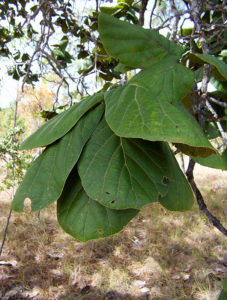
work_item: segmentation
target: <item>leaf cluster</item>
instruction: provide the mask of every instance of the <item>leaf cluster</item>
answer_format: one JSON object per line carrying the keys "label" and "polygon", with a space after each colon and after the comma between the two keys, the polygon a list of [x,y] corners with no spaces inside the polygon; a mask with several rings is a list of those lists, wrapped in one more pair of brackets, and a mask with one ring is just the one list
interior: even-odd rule
{"label": "leaf cluster", "polygon": [[[158,202],[169,210],[184,211],[190,209],[194,200],[193,193],[172,152],[169,143],[173,144],[184,153],[197,158],[203,165],[212,157],[214,161],[209,161],[210,166],[214,163],[216,167],[226,168],[225,155],[220,157],[189,110],[184,105],[184,100],[192,89],[195,78],[194,72],[184,66],[182,56],[184,52],[183,48],[152,30],[148,30],[119,20],[101,12],[99,19],[99,33],[105,51],[123,66],[142,70],[123,85],[118,85],[104,92],[97,93],[80,101],[64,112],[52,118],[22,143],[21,149],[30,149],[38,147],[46,147],[43,152],[30,166],[13,200],[12,208],[17,211],[22,211],[24,198],[30,198],[33,211],[40,210],[56,200],[59,223],[65,231],[81,241],[108,236],[121,230],[138,212],[145,204]],[[212,56],[197,53],[192,56],[202,64],[209,63],[213,66],[213,76],[220,76],[227,80],[225,63]]]}

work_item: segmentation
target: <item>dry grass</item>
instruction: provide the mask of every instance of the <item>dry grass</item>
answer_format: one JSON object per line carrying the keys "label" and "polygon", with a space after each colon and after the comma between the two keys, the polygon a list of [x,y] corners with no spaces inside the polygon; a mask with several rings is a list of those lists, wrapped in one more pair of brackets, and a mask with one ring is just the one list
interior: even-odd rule
{"label": "dry grass", "polygon": [[[217,294],[221,285],[220,280],[214,270],[219,266],[218,261],[224,254],[226,243],[224,236],[211,226],[207,219],[200,214],[196,205],[192,211],[185,213],[170,213],[157,204],[146,206],[138,216],[120,233],[111,237],[85,243],[78,242],[63,232],[56,222],[55,205],[53,204],[41,212],[40,221],[36,214],[26,213],[13,213],[5,246],[0,263],[0,299],[107,299],[154,299],[158,300],[191,299],[205,300],[217,299]],[[196,179],[204,194],[210,210],[224,222],[224,207],[227,203],[226,186],[227,173],[199,167],[196,171]],[[1,237],[10,205],[6,195],[1,194],[0,203],[0,237]],[[3,265],[3,261],[9,263]]]}

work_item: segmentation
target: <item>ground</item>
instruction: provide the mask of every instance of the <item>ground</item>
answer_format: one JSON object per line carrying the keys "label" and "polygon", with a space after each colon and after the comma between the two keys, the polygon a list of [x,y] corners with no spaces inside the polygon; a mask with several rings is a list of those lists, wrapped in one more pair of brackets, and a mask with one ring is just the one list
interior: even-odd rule
{"label": "ground", "polygon": [[[216,300],[221,287],[221,278],[225,276],[227,271],[225,257],[227,256],[226,239],[219,231],[212,226],[204,215],[200,213],[196,204],[192,211],[184,213],[173,213],[167,211],[157,204],[147,205],[141,212],[123,231],[111,237],[85,243],[78,242],[63,232],[56,221],[55,203],[42,211],[39,218],[37,213],[24,212],[20,214],[14,212],[12,216],[5,246],[0,261],[0,299],[38,299],[42,300],[53,299],[76,299],[104,300],[117,299],[192,300]],[[202,191],[210,210],[224,223],[227,215],[227,173],[202,167],[197,167],[195,179]],[[10,208],[10,194],[3,191],[0,195],[0,239],[2,237],[7,215]]]}

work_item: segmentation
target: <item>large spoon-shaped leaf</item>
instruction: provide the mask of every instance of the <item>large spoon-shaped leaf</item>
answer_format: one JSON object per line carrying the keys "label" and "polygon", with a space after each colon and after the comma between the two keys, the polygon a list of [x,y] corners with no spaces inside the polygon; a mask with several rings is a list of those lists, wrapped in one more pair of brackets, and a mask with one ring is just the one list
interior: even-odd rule
{"label": "large spoon-shaped leaf", "polygon": [[53,118],[47,122],[43,125],[23,142],[20,147],[22,149],[30,149],[38,147],[42,147],[50,144],[54,142],[58,139],[65,135],[78,121],[87,111],[99,103],[103,98],[103,93],[99,93],[82,100],[75,104],[69,109]]}
{"label": "large spoon-shaped leaf", "polygon": [[74,172],[72,172],[68,179],[61,196],[57,202],[57,215],[59,223],[64,230],[75,238],[81,241],[86,241],[108,236],[118,232],[138,213],[138,210],[133,209],[121,210],[113,210],[105,207],[88,197],[81,185],[79,176]]}
{"label": "large spoon-shaped leaf", "polygon": [[142,140],[132,139],[124,139],[117,136],[111,131],[104,118],[94,132],[90,140],[86,146],[80,159],[78,165],[79,174],[82,180],[82,184],[86,192],[91,198],[96,200],[107,207],[115,209],[140,208],[147,203],[158,201],[159,194],[163,196],[167,193],[168,185],[163,182],[165,175],[165,157],[159,143],[150,143]]}
{"label": "large spoon-shaped leaf", "polygon": [[169,91],[169,96],[167,95],[171,76],[166,77],[163,75],[160,79],[156,79],[156,85],[154,89],[155,92],[140,80],[133,79],[125,86],[114,89],[105,94],[105,99],[106,107],[105,116],[108,124],[113,131],[118,135],[123,137],[140,138],[152,141],[165,141],[186,144],[193,147],[197,147],[201,150],[199,154],[204,155],[205,148],[205,157],[216,152],[203,133],[196,121],[178,100],[180,95],[184,94],[182,90],[186,91],[185,87],[182,83],[182,89],[178,90],[178,83],[174,85],[175,79],[172,77],[172,87]]}
{"label": "large spoon-shaped leaf", "polygon": [[120,60],[121,63],[128,66],[138,68],[146,68],[160,61],[165,57],[169,56],[173,56],[176,62],[178,60],[183,52],[181,47],[175,43],[170,41],[156,31],[145,29],[137,25],[133,25],[129,23],[121,21],[102,12],[99,17],[99,29],[100,37],[103,43],[104,47],[108,54]]}
{"label": "large spoon-shaped leaf", "polygon": [[167,165],[169,176],[168,174],[169,185],[168,194],[163,197],[159,197],[159,201],[163,206],[169,210],[174,211],[184,211],[189,210],[192,208],[194,201],[194,195],[190,186],[184,175],[181,170],[171,150],[167,143],[162,143],[162,148],[164,152],[168,158],[166,161],[168,165]]}
{"label": "large spoon-shaped leaf", "polygon": [[91,135],[98,123],[103,113],[104,105],[102,104],[93,110],[84,115],[75,127],[61,139],[47,148],[32,164],[29,168],[22,182],[17,191],[12,204],[12,208],[17,211],[22,211],[25,198],[30,198],[31,200],[32,211],[40,210],[59,198],[63,189],[65,183],[68,176],[78,159],[85,144]]}

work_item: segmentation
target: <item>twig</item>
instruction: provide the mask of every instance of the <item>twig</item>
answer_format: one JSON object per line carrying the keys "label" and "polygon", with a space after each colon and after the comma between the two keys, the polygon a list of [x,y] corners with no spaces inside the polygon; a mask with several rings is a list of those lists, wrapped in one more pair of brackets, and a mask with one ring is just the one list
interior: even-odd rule
{"label": "twig", "polygon": [[[9,213],[7,219],[6,225],[4,230],[3,235],[2,241],[0,249],[0,258],[5,244],[7,234],[10,221],[12,213],[12,208],[10,208]],[[14,123],[13,127],[15,128],[16,127],[17,117],[18,106],[19,98],[19,93],[18,95],[19,90],[17,87],[17,94],[15,106],[14,119]],[[15,184],[15,170],[14,155],[13,157],[13,164],[12,166],[13,180]],[[13,190],[13,197],[14,195],[14,188]]]}
{"label": "twig", "polygon": [[144,25],[144,15],[147,7],[148,1],[149,0],[142,0],[141,7],[139,13],[139,25],[142,26]]}
{"label": "twig", "polygon": [[1,257],[3,249],[5,243],[8,230],[8,227],[9,225],[12,212],[12,209],[10,209],[7,219],[7,221],[4,231],[1,245],[0,250],[0,257]]}
{"label": "twig", "polygon": [[151,28],[152,22],[152,18],[157,5],[157,1],[159,0],[155,0],[153,7],[151,11],[149,23],[149,28]]}
{"label": "twig", "polygon": [[[221,124],[219,120],[218,122],[216,122],[218,128],[220,132],[223,139],[223,145],[225,146],[227,143],[227,134],[223,129]],[[207,109],[208,108],[215,118],[218,118],[218,116],[216,112],[213,108],[211,104],[210,104],[208,100],[206,102]]]}
{"label": "twig", "polygon": [[212,97],[209,97],[209,100],[217,104],[222,107],[227,108],[227,103],[220,101]]}
{"label": "twig", "polygon": [[170,38],[170,40],[174,41],[176,38],[178,26],[179,20],[180,22],[180,17],[175,4],[174,0],[170,0],[170,3],[171,9],[174,15],[174,22]]}
{"label": "twig", "polygon": [[193,172],[195,164],[195,162],[191,159],[190,159],[187,171],[186,170],[186,175],[189,183],[191,186],[194,193],[196,197],[197,202],[200,210],[205,214],[213,225],[221,232],[226,236],[227,236],[227,230],[221,223],[208,209],[204,201],[203,197],[194,180]]}

